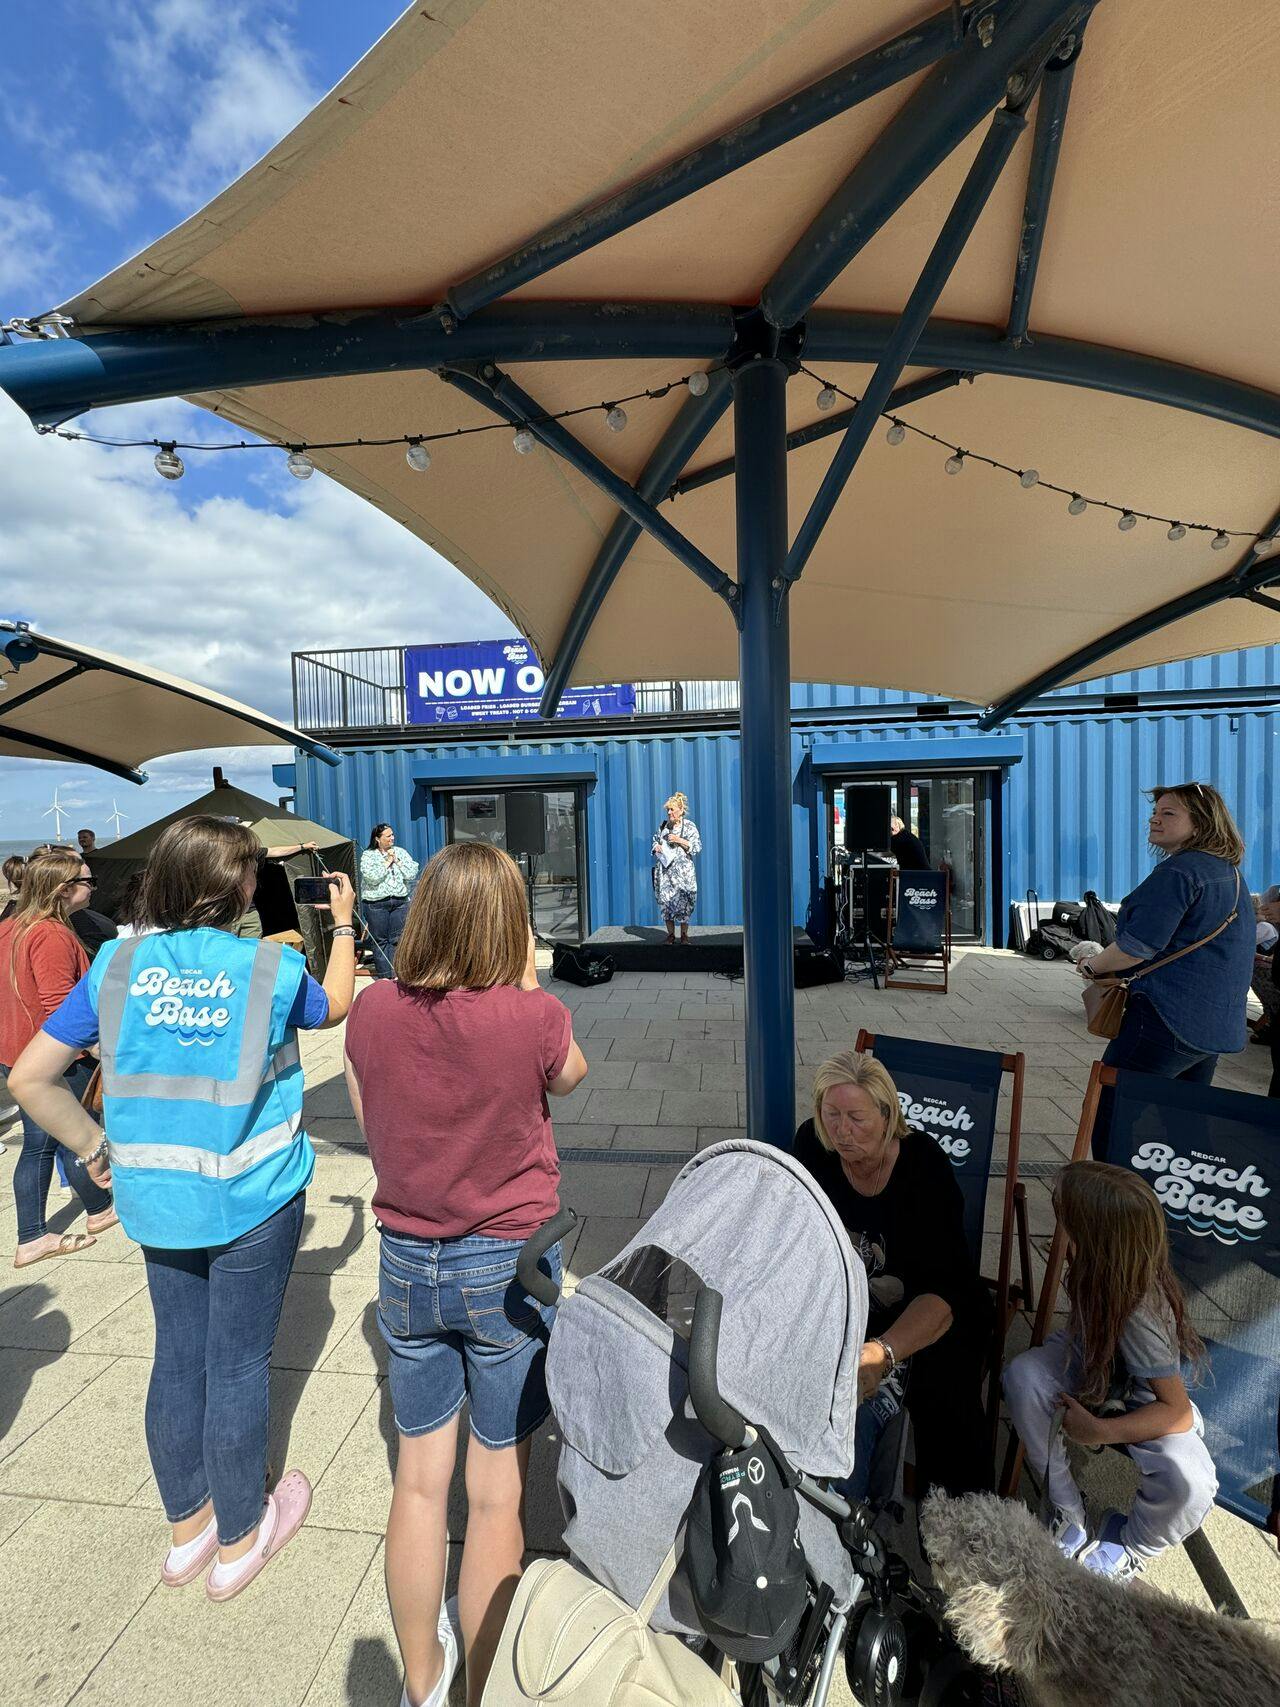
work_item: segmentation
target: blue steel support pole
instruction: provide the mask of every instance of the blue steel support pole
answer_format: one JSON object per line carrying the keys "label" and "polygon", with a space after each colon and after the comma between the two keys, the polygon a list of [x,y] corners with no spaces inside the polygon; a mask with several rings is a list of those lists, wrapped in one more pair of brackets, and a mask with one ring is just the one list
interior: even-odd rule
{"label": "blue steel support pole", "polygon": [[913,351],[1016,142],[1026,125],[1025,114],[1002,106],[993,115],[991,125],[889,341],[838,446],[788,554],[786,574],[789,581],[799,578],[840,498],[877,421]]}
{"label": "blue steel support pole", "polygon": [[734,374],[737,555],[741,613],[740,642],[742,825],[745,947],[747,1128],[749,1137],[790,1149],[795,1128],[794,993],[790,802],[791,798],[789,616],[782,580],[787,538],[786,366],[772,356],[747,361]]}
{"label": "blue steel support pole", "polygon": [[1040,87],[1006,336],[1017,345],[1027,336],[1031,302],[1046,231],[1049,207],[1059,156],[1082,30],[1076,31],[1067,54],[1047,66]]}
{"label": "blue steel support pole", "polygon": [[1025,0],[998,17],[990,13],[969,30],[960,49],[937,65],[880,134],[782,262],[763,291],[760,306],[769,323],[781,330],[796,325],[873,236],[978,124],[1006,97],[1019,99],[1060,38],[1087,17],[1095,0]]}
{"label": "blue steel support pole", "polygon": [[[592,624],[643,529],[631,516],[621,512],[614,520],[579,593],[547,674],[538,714],[544,718],[554,718]],[[635,487],[638,496],[655,505],[665,494],[674,475],[685,467],[690,457],[722,417],[731,402],[731,378],[723,367],[708,376],[708,389],[701,398],[690,395],[651,456]]]}

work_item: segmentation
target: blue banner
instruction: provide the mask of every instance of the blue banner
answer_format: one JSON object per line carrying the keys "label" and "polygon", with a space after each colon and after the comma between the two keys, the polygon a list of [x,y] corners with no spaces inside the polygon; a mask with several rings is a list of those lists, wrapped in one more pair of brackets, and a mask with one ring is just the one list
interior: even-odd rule
{"label": "blue banner", "polygon": [[[405,648],[406,717],[409,724],[448,724],[503,723],[537,716],[545,676],[531,647],[520,638]],[[557,715],[562,718],[608,717],[629,714],[635,711],[634,685],[614,683],[564,693]]]}

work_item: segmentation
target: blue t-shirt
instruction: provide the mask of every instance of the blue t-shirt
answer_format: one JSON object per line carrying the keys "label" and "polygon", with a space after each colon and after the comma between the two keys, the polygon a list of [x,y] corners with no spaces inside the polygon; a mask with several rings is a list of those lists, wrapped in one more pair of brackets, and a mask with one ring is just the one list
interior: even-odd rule
{"label": "blue t-shirt", "polygon": [[[45,1022],[42,1029],[57,1041],[69,1047],[87,1049],[99,1041],[99,1021],[88,988],[90,974],[86,974],[74,987],[56,1011]],[[289,1016],[289,1024],[298,1029],[316,1029],[324,1025],[329,1015],[329,1003],[324,989],[309,972],[304,975]]]}
{"label": "blue t-shirt", "polygon": [[1140,977],[1130,991],[1149,1000],[1171,1033],[1188,1048],[1208,1052],[1236,1052],[1246,1047],[1246,1002],[1254,970],[1255,926],[1249,895],[1241,878],[1237,903],[1237,869],[1224,860],[1199,850],[1171,854],[1123,901],[1117,918],[1117,948],[1146,962],[1159,959],[1204,938],[1220,926],[1236,906],[1237,917],[1217,937],[1172,964]]}

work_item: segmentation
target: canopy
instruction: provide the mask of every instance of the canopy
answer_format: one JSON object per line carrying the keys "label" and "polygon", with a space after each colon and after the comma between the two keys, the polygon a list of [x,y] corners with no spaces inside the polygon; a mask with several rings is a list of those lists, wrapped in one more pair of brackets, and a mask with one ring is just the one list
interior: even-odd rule
{"label": "canopy", "polygon": [[86,764],[139,783],[146,780],[138,765],[159,754],[231,746],[288,744],[338,762],[327,747],[256,710],[168,673],[53,637],[12,622],[0,621],[0,732],[0,756],[71,761]]}
{"label": "canopy", "polygon": [[[356,856],[351,839],[233,786],[216,773],[214,789],[121,840],[97,847],[87,858],[98,884],[96,903],[107,914],[115,913],[129,879],[145,865],[160,834],[173,822],[200,815],[231,819],[246,825],[265,849],[315,842],[317,856],[325,869],[343,872],[356,884]],[[303,937],[310,966],[322,970],[327,958],[326,937],[314,908],[296,908],[292,900],[292,878],[313,875],[318,869],[310,853],[289,856],[263,868],[255,901],[265,935],[296,929]]]}
{"label": "canopy", "polygon": [[[914,0],[787,6],[775,0],[706,0],[675,15],[664,0],[639,0],[608,20],[584,0],[447,0],[411,9],[279,147],[198,214],[61,308],[78,331],[466,303],[512,247],[551,227],[538,276],[506,270],[513,305],[466,315],[455,346],[484,319],[539,303],[752,305],[833,193],[862,163],[894,166],[882,138],[930,77],[930,31],[961,17],[971,34],[991,20],[990,60],[1034,0],[938,9]],[[1078,56],[1039,98],[1062,108],[1042,148],[1029,125],[940,293],[907,380],[944,369],[978,376],[903,410],[904,420],[1083,494],[1173,518],[1256,533],[1268,527],[1280,497],[1273,438],[1280,430],[1280,342],[1274,334],[1280,171],[1280,37],[1269,0],[1241,0],[1212,21],[1194,0],[1108,0],[1074,9]],[[1202,533],[1171,544],[1155,522],[1120,533],[1117,510],[1068,515],[1065,499],[971,463],[959,479],[945,476],[946,451],[913,436],[894,449],[876,432],[791,597],[792,675],[937,692],[986,705],[1227,574],[1249,542],[1215,553]],[[425,476],[406,466],[403,446],[317,452],[317,465],[403,522],[482,586],[549,662],[562,654],[576,604],[619,510],[595,484],[545,449],[523,458],[497,433],[439,446]],[[321,374],[292,357],[270,383],[210,385],[196,400],[281,443],[449,430],[493,419],[481,404],[422,372],[447,358],[435,319],[404,332],[394,371]],[[859,394],[977,153],[986,127],[978,121],[865,240],[817,297],[801,359],[849,393]],[[605,595],[571,668],[574,681],[737,674],[736,637],[712,593],[646,533]],[[866,99],[826,104],[833,117],[713,182],[724,163],[700,166],[699,192],[664,206],[661,176],[689,154],[896,38],[897,71],[865,70]],[[704,358],[580,359],[569,338],[525,342],[504,369],[546,412],[616,398],[680,378]],[[1280,639],[1280,611],[1237,598],[1172,619],[1064,672],[1065,680]],[[615,435],[596,414],[571,423],[586,447],[633,485],[680,410],[684,392],[629,406],[629,428]],[[733,484],[689,491],[664,512],[715,565],[733,570]],[[576,251],[571,217],[644,180],[654,215]],[[794,532],[832,455],[821,440],[791,453],[789,511]],[[1003,339],[1015,275],[1031,250],[1039,261],[1030,334]],[[788,426],[820,424],[815,382],[788,386]],[[732,454],[727,417],[692,453],[690,472]],[[1065,340],[1153,359],[1121,376]],[[717,341],[726,350],[733,330],[726,306]]]}

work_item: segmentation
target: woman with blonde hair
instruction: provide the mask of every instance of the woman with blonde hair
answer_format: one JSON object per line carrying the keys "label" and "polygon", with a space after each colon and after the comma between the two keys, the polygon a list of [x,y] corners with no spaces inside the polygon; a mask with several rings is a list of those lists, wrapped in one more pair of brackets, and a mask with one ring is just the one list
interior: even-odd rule
{"label": "woman with blonde hair", "polygon": [[[28,1044],[88,970],[89,958],[69,923],[74,912],[88,905],[95,883],[79,852],[58,850],[34,854],[24,867],[16,910],[0,924],[0,1065],[10,1073]],[[87,1171],[76,1151],[63,1146],[25,1107],[16,1080],[9,1085],[22,1110],[23,1144],[12,1178],[18,1226],[15,1269],[57,1256],[82,1253],[116,1222],[105,1164]],[[54,1234],[47,1230],[46,1205],[56,1156],[60,1150],[68,1182],[87,1211],[86,1230]],[[93,1061],[78,1050],[62,1071],[62,1081],[78,1100],[92,1077]],[[83,1147],[91,1152],[102,1133],[91,1122],[91,1132],[98,1136]]]}
{"label": "woman with blonde hair", "polygon": [[[1121,902],[1115,942],[1077,967],[1084,978],[1120,977],[1130,987],[1121,1029],[1101,1057],[1107,1066],[1202,1083],[1211,1083],[1219,1053],[1241,1051],[1247,1042],[1246,1005],[1254,964],[1255,922],[1240,870],[1245,847],[1221,794],[1210,785],[1193,782],[1152,790],[1148,840],[1159,860],[1152,872]],[[1099,1154],[1109,1121],[1105,1109],[1095,1124],[1095,1154]]]}
{"label": "woman with blonde hair", "polygon": [[[569,1094],[587,1074],[566,1007],[539,986],[522,877],[511,856],[485,842],[452,843],[425,864],[395,956],[395,977],[371,984],[356,999],[346,1033],[346,1079],[376,1172],[373,1210],[382,1230],[378,1320],[386,1344],[399,1450],[386,1542],[386,1585],[405,1668],[403,1704],[441,1707],[460,1658],[453,1620],[443,1605],[449,1495],[461,1407],[470,1402],[466,1474],[468,1517],[458,1594],[469,1703],[477,1707],[522,1566],[524,1490],[532,1435],[550,1413],[543,1368],[551,1315],[520,1288],[514,1267],[523,1241],[558,1211],[559,1167],[546,1097]],[[559,1280],[559,1246],[543,1261]]]}
{"label": "woman with blonde hair", "polygon": [[677,791],[665,803],[664,816],[652,843],[654,890],[667,935],[667,943],[674,945],[676,925],[680,926],[680,942],[687,945],[689,938],[689,922],[696,904],[698,887],[694,859],[702,853],[702,842],[697,826],[688,816],[688,798],[683,792]]}
{"label": "woman with blonde hair", "polygon": [[793,1152],[826,1192],[867,1269],[871,1301],[867,1339],[861,1351],[855,1469],[847,1490],[853,1499],[865,1498],[875,1442],[904,1402],[914,1424],[917,1465],[923,1490],[936,1484],[952,1495],[992,1488],[993,1466],[981,1395],[981,1379],[992,1333],[992,1305],[964,1238],[962,1196],[949,1160],[932,1137],[906,1125],[898,1092],[887,1070],[874,1057],[844,1050],[821,1065],[814,1079],[813,1116],[797,1130]]}
{"label": "woman with blonde hair", "polygon": [[[1009,1413],[1034,1470],[1045,1480],[1052,1511],[1050,1526],[1060,1549],[1096,1573],[1123,1581],[1199,1528],[1213,1503],[1218,1481],[1203,1441],[1203,1421],[1188,1396],[1181,1365],[1200,1363],[1205,1349],[1189,1320],[1182,1290],[1172,1271],[1163,1209],[1152,1187],[1130,1170],[1097,1162],[1076,1162],[1060,1171],[1053,1201],[1067,1245],[1066,1289],[1071,1303],[1068,1328],[1013,1360],[1003,1374]],[[1083,1498],[1072,1475],[1062,1435],[1084,1446],[1123,1445],[1140,1473],[1139,1488],[1129,1515],[1109,1512],[1090,1541]]]}

